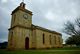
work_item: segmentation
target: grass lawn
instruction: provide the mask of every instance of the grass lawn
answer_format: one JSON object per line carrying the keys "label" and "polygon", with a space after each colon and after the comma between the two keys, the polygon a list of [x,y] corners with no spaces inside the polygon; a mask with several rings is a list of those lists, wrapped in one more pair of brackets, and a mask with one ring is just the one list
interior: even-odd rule
{"label": "grass lawn", "polygon": [[1,48],[0,53],[1,54],[80,54],[80,48],[53,48],[55,49],[50,49],[44,50],[46,49],[42,50],[22,50],[12,51],[2,50]]}

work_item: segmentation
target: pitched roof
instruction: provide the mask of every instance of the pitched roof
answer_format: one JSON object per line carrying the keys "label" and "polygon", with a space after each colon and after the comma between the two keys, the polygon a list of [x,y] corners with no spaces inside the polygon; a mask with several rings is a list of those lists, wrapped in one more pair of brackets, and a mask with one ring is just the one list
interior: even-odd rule
{"label": "pitched roof", "polygon": [[62,36],[62,34],[58,32],[47,29],[42,27],[38,26],[32,24],[32,26],[33,28],[42,30],[53,33],[57,34]]}

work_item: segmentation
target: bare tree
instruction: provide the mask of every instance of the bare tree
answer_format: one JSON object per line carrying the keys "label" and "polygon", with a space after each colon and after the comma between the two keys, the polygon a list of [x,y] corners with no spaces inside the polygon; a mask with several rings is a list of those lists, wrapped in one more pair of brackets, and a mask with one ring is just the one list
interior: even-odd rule
{"label": "bare tree", "polygon": [[65,27],[64,25],[64,30],[63,30],[66,34],[71,35],[73,35],[80,36],[80,18],[79,18],[75,20],[75,23],[73,23],[69,21],[65,24],[64,23]]}
{"label": "bare tree", "polygon": [[80,18],[77,18],[74,23],[73,23],[69,21],[65,24],[64,23],[65,27],[64,25],[64,30],[63,31],[67,34],[71,36],[72,37],[69,37],[66,41],[66,43],[73,44],[80,45]]}

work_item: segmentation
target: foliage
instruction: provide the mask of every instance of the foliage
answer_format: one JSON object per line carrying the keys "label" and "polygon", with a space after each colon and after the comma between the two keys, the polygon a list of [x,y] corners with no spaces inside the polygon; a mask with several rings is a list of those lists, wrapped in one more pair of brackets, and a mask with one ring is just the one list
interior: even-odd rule
{"label": "foliage", "polygon": [[2,42],[4,43],[0,43],[0,48],[3,49],[7,48],[8,42]]}
{"label": "foliage", "polygon": [[80,45],[80,36],[72,36],[70,37],[66,40],[66,44],[76,44],[77,46]]}
{"label": "foliage", "polygon": [[70,37],[66,40],[66,44],[73,44],[80,45],[80,18],[77,18],[74,23],[69,21],[65,24],[63,25],[65,25],[64,30],[65,33],[71,36],[72,37]]}

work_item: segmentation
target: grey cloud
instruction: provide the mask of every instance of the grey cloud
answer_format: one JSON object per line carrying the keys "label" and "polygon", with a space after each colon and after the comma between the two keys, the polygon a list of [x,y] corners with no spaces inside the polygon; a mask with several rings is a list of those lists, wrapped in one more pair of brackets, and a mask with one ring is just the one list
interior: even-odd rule
{"label": "grey cloud", "polygon": [[[32,11],[33,13],[33,24],[34,24],[47,28],[61,32],[61,30],[63,27],[63,25],[67,20],[74,21],[75,18],[80,16],[80,0],[34,0],[36,1],[32,0],[27,0],[29,1],[25,0],[26,6],[26,8]],[[20,4],[21,0],[14,0],[16,1],[12,0],[7,0],[7,2],[6,3],[2,3],[1,0],[0,1],[0,40],[4,39],[2,40],[7,40],[8,34],[8,29],[10,26],[11,15],[10,15],[12,10],[13,10]],[[52,15],[53,20],[50,20],[46,18],[46,16],[49,11],[53,12],[52,13],[51,15]],[[65,35],[62,37],[67,37]]]}

